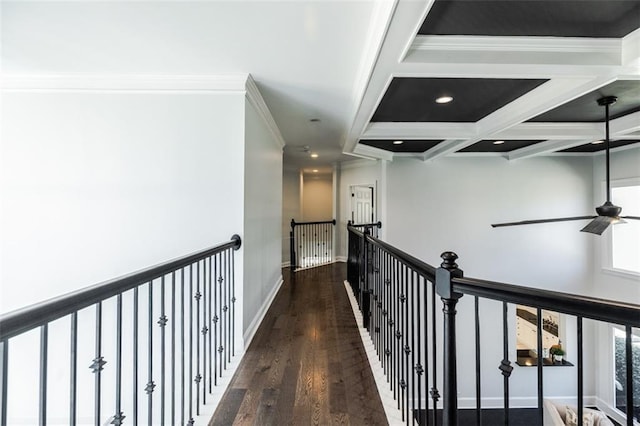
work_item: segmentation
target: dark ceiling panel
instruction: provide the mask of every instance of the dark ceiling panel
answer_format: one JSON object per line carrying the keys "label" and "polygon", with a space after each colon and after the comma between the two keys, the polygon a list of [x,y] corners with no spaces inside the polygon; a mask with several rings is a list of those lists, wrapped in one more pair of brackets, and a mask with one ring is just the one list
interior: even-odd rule
{"label": "dark ceiling panel", "polygon": [[[371,122],[475,122],[516,99],[548,80],[538,79],[491,79],[469,78],[394,78],[391,83],[372,118]],[[436,104],[434,99],[445,95],[451,96],[455,99],[447,104]]]}
{"label": "dark ceiling panel", "polygon": [[[589,143],[589,144],[582,145],[566,149],[557,152],[574,153],[591,153],[605,150],[606,147],[604,143],[596,144]],[[610,141],[610,147],[613,148],[634,144],[640,142],[640,140],[616,140],[614,141]]]}
{"label": "dark ceiling panel", "polygon": [[533,145],[543,141],[541,140],[504,140],[504,143],[500,144],[494,144],[495,140],[483,140],[456,152],[494,152],[498,153],[507,152]]}
{"label": "dark ceiling panel", "polygon": [[502,36],[549,36],[572,37],[623,37],[636,29],[640,26],[640,0],[584,0],[580,1],[550,0],[508,0],[489,1],[479,0],[436,0],[421,27],[419,34],[424,35],[479,35]]}
{"label": "dark ceiling panel", "polygon": [[597,104],[597,100],[605,96],[618,96],[618,101],[610,107],[610,117],[614,119],[640,110],[640,80],[619,80],[601,88],[575,99],[556,108],[533,118],[528,121],[533,122],[600,122],[604,121],[605,113],[605,108]]}
{"label": "dark ceiling panel", "polygon": [[401,144],[397,145],[393,144],[393,140],[360,140],[358,143],[393,152],[397,152],[420,153],[424,152],[439,144],[443,140],[406,140]]}

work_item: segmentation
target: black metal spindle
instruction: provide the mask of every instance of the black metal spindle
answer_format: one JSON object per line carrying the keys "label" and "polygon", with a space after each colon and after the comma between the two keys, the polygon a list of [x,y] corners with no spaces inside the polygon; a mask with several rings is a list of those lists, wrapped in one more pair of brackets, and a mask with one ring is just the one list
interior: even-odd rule
{"label": "black metal spindle", "polygon": [[181,384],[180,388],[181,392],[181,424],[184,425],[185,423],[186,412],[185,397],[186,380],[185,379],[185,352],[186,348],[185,331],[185,319],[186,315],[185,298],[185,274],[186,268],[181,268],[181,281],[180,290],[181,294],[180,311],[181,322],[180,331],[181,349],[180,353],[181,357]]}
{"label": "black metal spindle", "polygon": [[194,421],[193,414],[193,387],[191,381],[193,377],[193,311],[193,302],[194,298],[193,287],[193,264],[189,264],[189,325],[188,329],[189,341],[188,369],[189,367],[188,381],[186,385],[188,388],[189,401],[188,408],[188,416],[189,418],[188,425],[193,425]]}
{"label": "black metal spindle", "polygon": [[417,408],[418,420],[421,420],[422,405],[421,404],[422,392],[421,392],[423,368],[421,358],[421,338],[422,330],[420,322],[421,320],[421,311],[420,307],[421,299],[420,295],[421,283],[421,278],[418,274],[416,284],[417,284],[415,300],[415,315],[414,322],[417,323],[416,341],[416,345],[413,346],[413,351],[416,355],[418,364],[415,366],[417,377],[417,396],[418,406]]}
{"label": "black metal spindle", "polygon": [[40,367],[39,390],[39,426],[45,426],[47,422],[47,384],[48,362],[48,324],[41,326],[40,343]]}
{"label": "black metal spindle", "polygon": [[166,342],[166,330],[165,330],[168,319],[165,312],[165,277],[164,274],[161,278],[160,312],[160,316],[158,323],[161,329],[160,337],[161,341],[161,360],[160,372],[161,376],[160,395],[160,424],[165,425],[165,409],[166,387],[166,374],[165,376],[166,362],[165,346]]}
{"label": "black metal spindle", "polygon": [[[78,336],[77,327],[77,312],[73,312],[71,315],[70,328],[70,396],[69,398],[70,408],[69,422],[71,426],[75,426],[77,423],[77,340]],[[5,422],[0,422],[4,426]]]}
{"label": "black metal spindle", "polygon": [[139,291],[137,286],[133,290],[133,363],[133,386],[132,390],[133,400],[133,424],[138,425],[138,380],[139,376],[138,369],[138,347],[139,321],[138,317],[139,307]]}
{"label": "black metal spindle", "polygon": [[408,395],[409,376],[408,371],[409,367],[408,362],[408,353],[406,349],[408,346],[408,324],[409,320],[408,315],[407,297],[408,279],[408,267],[403,264],[402,285],[402,290],[401,299],[403,316],[402,321],[403,325],[401,329],[402,336],[401,355],[403,360],[402,364],[403,368],[402,375],[403,378],[402,389],[403,421],[409,422],[408,413],[409,398]]}
{"label": "black metal spindle", "polygon": [[213,311],[212,300],[213,302],[212,294],[214,290],[213,285],[214,280],[213,259],[214,259],[211,255],[208,259],[209,266],[208,289],[208,312],[207,319],[206,323],[210,329],[208,333],[208,351],[210,360],[208,364],[209,388],[209,393],[212,393],[212,384],[214,379],[212,369],[212,364],[214,364],[214,356],[212,350],[212,345],[213,325],[209,322],[213,322]]}
{"label": "black metal spindle", "polygon": [[213,364],[214,372],[213,379],[214,377],[214,385],[217,385],[218,371],[218,358],[219,354],[218,349],[218,324],[219,320],[218,311],[218,289],[221,282],[222,278],[220,274],[220,263],[219,254],[214,257],[214,269],[215,279],[213,293],[213,304],[214,308],[213,319],[213,327],[214,353],[214,359],[212,363]]}
{"label": "black metal spindle", "polygon": [[151,280],[148,284],[148,347],[147,351],[148,365],[148,381],[145,390],[147,394],[148,425],[152,426],[153,422],[153,400],[152,396],[155,386],[153,379],[153,283]]}
{"label": "black metal spindle", "polygon": [[633,375],[632,330],[631,326],[627,325],[625,331],[626,331],[625,348],[626,381],[626,418],[627,426],[633,426],[634,420],[634,402]]}
{"label": "black metal spindle", "polygon": [[543,348],[542,337],[543,327],[542,314],[542,310],[539,308],[537,308],[537,331],[536,335],[537,367],[537,378],[538,390],[537,388],[538,417],[540,424],[543,424],[544,415],[543,410],[543,365],[542,352]]}
{"label": "black metal spindle", "polygon": [[8,364],[9,350],[8,339],[4,339],[0,341],[0,411],[0,426],[7,426],[8,406],[7,402],[8,398]]}
{"label": "black metal spindle", "polygon": [[101,412],[101,372],[105,363],[101,353],[102,319],[102,302],[98,302],[96,305],[96,312],[95,353],[95,357],[91,366],[92,370],[95,375],[95,382],[94,399],[95,413],[94,422],[96,426],[100,426],[101,422],[100,420]]}
{"label": "black metal spindle", "polygon": [[115,407],[115,414],[111,423],[115,425],[121,425],[125,416],[123,414],[121,405],[122,375],[122,294],[118,294],[116,300],[116,376],[116,384]]}
{"label": "black metal spindle", "polygon": [[208,263],[206,259],[203,262],[203,298],[202,337],[203,362],[202,365],[202,404],[206,406],[207,384],[207,349],[208,319],[208,285],[210,282],[207,277],[211,275],[209,269],[209,275],[207,274],[208,268]]}
{"label": "black metal spindle", "polygon": [[392,382],[392,389],[394,393],[394,398],[398,403],[397,409],[399,409],[399,382],[400,378],[399,367],[399,359],[398,344],[396,334],[399,321],[399,296],[398,292],[399,284],[399,261],[394,258],[391,288],[391,296],[393,308],[391,329],[392,339],[392,361],[393,367],[391,384]]}
{"label": "black metal spindle", "polygon": [[482,426],[481,405],[481,365],[480,342],[480,329],[479,306],[479,300],[476,295],[474,298],[474,312],[475,334],[475,375],[476,397],[476,422],[478,426]]}
{"label": "black metal spindle", "polygon": [[503,391],[504,413],[504,425],[509,426],[509,378],[513,367],[511,367],[508,354],[509,347],[508,328],[508,306],[506,302],[503,302],[503,359],[500,366],[503,376]]}
{"label": "black metal spindle", "polygon": [[196,416],[200,416],[200,383],[201,379],[200,368],[200,340],[199,336],[200,330],[200,302],[201,298],[200,287],[200,263],[199,260],[196,264],[196,292],[194,296],[196,303],[196,326],[195,330],[196,334],[196,375],[194,379],[196,394]]}
{"label": "black metal spindle", "polygon": [[225,357],[225,370],[230,361],[230,349],[231,328],[230,313],[229,309],[231,296],[230,281],[231,270],[230,255],[230,249],[225,251],[225,256],[227,272],[226,277],[227,278],[225,283],[226,287],[226,294],[224,310],[226,318],[226,334]]}
{"label": "black metal spindle", "polygon": [[410,324],[411,345],[409,349],[411,356],[411,369],[414,373],[411,374],[411,409],[408,421],[413,424],[413,420],[415,411],[415,397],[416,373],[418,372],[415,360],[415,323],[416,319],[415,310],[415,273],[411,268],[410,273],[410,283],[409,283],[411,292],[410,299],[411,299],[408,305],[410,312],[409,319],[410,317],[409,326]]}
{"label": "black metal spindle", "polygon": [[[430,425],[428,413],[429,411],[429,399],[428,395],[429,383],[429,358],[428,331],[428,290],[429,282],[425,276],[423,297],[424,313],[424,363],[424,371],[425,375],[424,382],[425,408],[424,416],[423,420],[420,424],[429,426]],[[435,411],[436,407],[434,406],[433,410]]]}
{"label": "black metal spindle", "polygon": [[171,374],[171,420],[170,424],[175,426],[175,391],[176,387],[175,372],[175,367],[176,363],[175,354],[176,338],[175,334],[176,318],[176,310],[175,301],[176,297],[175,286],[175,271],[171,273]]}
{"label": "black metal spindle", "polygon": [[580,315],[576,317],[577,333],[577,384],[578,426],[583,426],[583,319]]}
{"label": "black metal spindle", "polygon": [[232,296],[231,303],[232,301],[231,308],[231,319],[232,339],[231,352],[232,356],[235,356],[235,305],[236,301],[235,292],[235,255],[234,251],[238,249],[236,248],[230,252],[231,256],[231,278],[230,283],[231,281]]}
{"label": "black metal spindle", "polygon": [[436,285],[434,281],[431,285],[432,294],[431,301],[432,328],[431,355],[433,360],[432,363],[432,387],[430,391],[430,395],[433,401],[433,422],[434,426],[437,425],[437,420],[438,416],[437,411],[437,406],[440,396],[437,386],[437,340],[436,317]]}

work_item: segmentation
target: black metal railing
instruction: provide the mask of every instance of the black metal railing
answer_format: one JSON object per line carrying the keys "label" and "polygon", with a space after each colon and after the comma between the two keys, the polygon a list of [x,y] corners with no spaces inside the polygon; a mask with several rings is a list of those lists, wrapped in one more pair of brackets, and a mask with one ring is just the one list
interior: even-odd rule
{"label": "black metal railing", "polygon": [[334,228],[336,223],[335,219],[327,221],[305,222],[297,222],[293,219],[291,220],[290,243],[290,264],[293,269],[300,269],[323,265],[330,263],[334,261],[334,247],[333,238]]}
{"label": "black metal railing", "polygon": [[[26,414],[13,409],[11,379],[35,390],[30,401],[15,401],[17,406],[32,407],[32,401],[38,400],[39,425],[47,424],[50,399],[68,402],[68,410],[62,422],[75,425],[81,416],[98,426],[108,423],[120,426],[127,417],[127,424],[192,424],[235,353],[236,324],[234,251],[240,249],[241,239],[235,234],[229,242],[149,268],[0,316],[0,425],[7,425],[13,417]],[[40,329],[39,358],[39,384],[29,384],[18,378],[27,374],[13,365],[24,353],[11,351],[13,341]],[[51,377],[50,366],[69,364],[68,389],[57,382],[55,395],[49,395],[47,384]],[[78,370],[78,363],[89,363],[78,358],[80,353],[87,353],[92,345],[94,349],[89,369]],[[80,383],[86,383],[93,374],[92,397],[79,392]],[[49,347],[63,341],[69,341],[69,351],[51,353]],[[67,333],[49,334],[49,327],[66,322]],[[114,407],[113,411],[106,414],[104,406]],[[106,354],[112,354],[114,358],[108,360]],[[60,418],[60,407],[55,415]]]}
{"label": "black metal railing", "polygon": [[[578,424],[582,426],[584,377],[583,352],[583,319],[622,325],[626,331],[625,382],[627,426],[633,426],[634,400],[633,376],[640,373],[633,370],[632,353],[632,329],[640,326],[640,305],[606,300],[464,277],[456,262],[457,254],[445,251],[442,255],[443,262],[438,269],[402,251],[371,236],[367,228],[362,232],[349,225],[348,279],[356,296],[363,314],[364,326],[368,328],[391,388],[407,423],[412,422],[415,416],[421,425],[437,425],[440,382],[442,390],[442,425],[458,425],[457,359],[461,353],[472,353],[475,370],[475,424],[482,425],[482,375],[497,373],[483,371],[481,367],[481,331],[491,327],[495,329],[495,322],[482,321],[479,298],[501,302],[502,354],[495,364],[503,378],[503,425],[509,425],[510,377],[514,368],[509,357],[509,304],[518,303],[537,309],[537,348],[535,352],[537,373],[537,419],[534,424],[543,424],[543,384],[542,309],[551,310],[576,318],[576,395]],[[465,295],[473,297],[473,341],[459,351],[456,345],[456,309],[458,300]],[[436,297],[442,300],[442,319],[436,317]],[[437,334],[436,321],[442,321],[442,335]],[[438,369],[438,351],[442,356],[442,370]]]}
{"label": "black metal railing", "polygon": [[355,224],[350,221],[348,221],[347,225],[359,230],[364,231],[364,229],[368,228],[369,230],[370,235],[375,238],[379,238],[379,229],[381,229],[382,225],[381,221],[375,222],[376,223],[371,223]]}

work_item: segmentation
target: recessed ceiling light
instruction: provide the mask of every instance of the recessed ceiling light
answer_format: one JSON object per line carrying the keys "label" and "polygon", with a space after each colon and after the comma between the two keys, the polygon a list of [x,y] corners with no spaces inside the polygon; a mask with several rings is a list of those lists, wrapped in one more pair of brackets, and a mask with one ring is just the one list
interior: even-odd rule
{"label": "recessed ceiling light", "polygon": [[316,153],[312,153],[311,156],[313,158],[318,158],[319,155]]}
{"label": "recessed ceiling light", "polygon": [[315,173],[319,172],[318,171],[318,169],[313,169],[312,171]]}
{"label": "recessed ceiling light", "polygon": [[604,143],[604,140],[598,140],[591,142],[591,144],[599,144]]}
{"label": "recessed ceiling light", "polygon": [[404,143],[404,141],[400,140],[397,140],[393,141],[394,146],[395,145],[399,145]]}
{"label": "recessed ceiling light", "polygon": [[453,101],[453,97],[449,96],[441,96],[435,100],[436,103],[441,104],[445,104],[450,102]]}
{"label": "recessed ceiling light", "polygon": [[506,142],[503,140],[496,140],[498,141],[494,141],[493,144],[496,145],[504,144]]}

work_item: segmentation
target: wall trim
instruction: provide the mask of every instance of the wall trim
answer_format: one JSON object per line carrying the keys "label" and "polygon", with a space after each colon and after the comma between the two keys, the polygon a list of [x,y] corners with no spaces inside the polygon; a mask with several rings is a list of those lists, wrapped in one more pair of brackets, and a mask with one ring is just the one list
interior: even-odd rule
{"label": "wall trim", "polygon": [[375,165],[378,160],[370,159],[357,159],[359,160],[355,160],[343,162],[340,163],[340,169],[343,170],[353,169],[355,168],[371,166]]}
{"label": "wall trim", "polygon": [[218,91],[241,92],[246,90],[246,83],[250,74],[241,73],[237,74],[203,75],[165,75],[143,74],[111,75],[89,74],[35,74],[31,75],[3,74],[0,80],[0,89],[4,91],[154,91]]}
{"label": "wall trim", "polygon": [[272,135],[277,143],[279,148],[283,148],[286,144],[284,139],[274,119],[251,74],[246,75],[246,82],[245,86],[246,92],[246,97],[251,105],[254,107],[269,129]]}
{"label": "wall trim", "polygon": [[248,348],[256,332],[263,320],[268,310],[276,296],[283,283],[283,278],[281,274],[276,283],[273,287],[270,292],[266,297],[264,302],[258,311],[256,315],[245,332],[243,336],[244,342],[244,349]]}
{"label": "wall trim", "polygon": [[347,261],[347,257],[345,256],[336,256],[335,258],[335,262],[341,262],[346,263]]}
{"label": "wall trim", "polygon": [[290,261],[286,261],[288,262],[283,262],[281,265],[282,268],[287,268],[291,266],[291,265]]}

